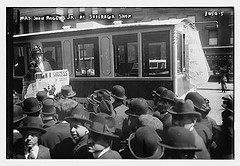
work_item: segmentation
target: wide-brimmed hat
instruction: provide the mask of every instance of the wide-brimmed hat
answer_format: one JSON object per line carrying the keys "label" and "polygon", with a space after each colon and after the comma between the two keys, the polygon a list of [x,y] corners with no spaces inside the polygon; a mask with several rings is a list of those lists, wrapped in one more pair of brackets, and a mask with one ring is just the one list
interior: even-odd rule
{"label": "wide-brimmed hat", "polygon": [[42,104],[34,97],[28,97],[30,98],[26,98],[23,102],[23,113],[29,115],[34,114],[38,112],[42,109]]}
{"label": "wide-brimmed hat", "polygon": [[36,130],[42,133],[42,134],[46,133],[46,131],[43,127],[43,123],[41,118],[40,117],[28,116],[23,120],[23,125],[20,127],[16,129],[20,132],[21,132],[25,130],[27,130],[31,129]]}
{"label": "wide-brimmed hat", "polygon": [[128,142],[128,146],[131,152],[135,158],[142,159],[160,159],[163,155],[164,149],[160,144],[161,139],[158,135],[154,129],[148,126],[142,126],[144,127],[139,127],[136,131],[129,136]]}
{"label": "wide-brimmed hat", "polygon": [[113,138],[118,138],[119,136],[114,134],[116,129],[115,126],[115,119],[112,117],[104,113],[98,113],[96,114],[92,113],[90,117],[91,122],[86,122],[85,125],[89,131],[105,136]]}
{"label": "wide-brimmed hat", "polygon": [[88,96],[87,99],[88,103],[93,104],[91,105],[95,105],[101,103],[94,98],[96,98],[96,94],[92,94]]}
{"label": "wide-brimmed hat", "polygon": [[176,96],[175,93],[170,90],[167,89],[163,91],[160,96],[160,99],[164,99],[169,101],[175,104],[175,100]]}
{"label": "wide-brimmed hat", "polygon": [[113,117],[116,117],[117,114],[113,107],[113,106],[110,102],[110,101],[103,99],[100,103],[96,108],[94,106],[94,109],[96,109],[95,112],[100,113],[100,112],[105,113]]}
{"label": "wide-brimmed hat", "polygon": [[110,101],[110,103],[113,103],[114,102],[114,98],[112,97],[111,92],[106,89],[98,89],[100,90],[95,90],[93,94],[94,96],[93,100],[98,103],[99,103],[104,99]]}
{"label": "wide-brimmed hat", "polygon": [[52,115],[56,114],[56,109],[54,105],[55,104],[55,100],[53,98],[48,97],[44,99],[43,98],[42,105],[43,105],[42,110],[42,114],[45,115]]}
{"label": "wide-brimmed hat", "polygon": [[152,116],[153,112],[153,109],[148,105],[147,101],[143,98],[132,98],[130,101],[129,105],[129,109],[124,112],[128,115],[131,116],[133,116],[138,117],[143,114],[151,114]]}
{"label": "wide-brimmed hat", "polygon": [[40,46],[36,45],[35,45],[31,52],[32,56],[39,55],[43,55],[43,51],[42,53]]}
{"label": "wide-brimmed hat", "polygon": [[15,105],[13,107],[13,123],[19,122],[20,121],[24,119],[24,117],[25,119],[27,115],[23,114],[23,111],[21,106]]}
{"label": "wide-brimmed hat", "polygon": [[116,98],[120,100],[125,100],[127,98],[125,94],[125,90],[124,87],[123,87],[119,85],[114,85],[112,88],[111,95]]}
{"label": "wide-brimmed hat", "polygon": [[43,100],[44,99],[48,97],[47,94],[47,92],[43,91],[39,91],[38,93],[37,91],[36,97],[38,101],[42,102]]}
{"label": "wide-brimmed hat", "polygon": [[159,97],[160,97],[163,91],[168,89],[164,87],[158,87],[156,91],[152,91],[153,93],[154,94],[158,96]]}
{"label": "wide-brimmed hat", "polygon": [[61,88],[61,94],[65,97],[72,97],[76,95],[76,94],[75,90],[74,92],[71,85],[63,85]]}
{"label": "wide-brimmed hat", "polygon": [[195,151],[201,151],[201,149],[196,147],[195,144],[195,138],[192,132],[188,130],[183,127],[177,126],[173,126],[168,129],[166,138],[162,141],[161,140],[160,145],[168,149],[174,150]]}
{"label": "wide-brimmed hat", "polygon": [[180,116],[184,115],[188,115],[194,117],[196,117],[198,120],[201,116],[201,114],[200,113],[195,111],[193,102],[190,100],[189,99],[185,101],[181,99],[178,99],[175,106],[173,110],[168,110],[168,112],[172,114],[174,116],[180,115]]}
{"label": "wide-brimmed hat", "polygon": [[73,121],[79,121],[83,126],[85,122],[91,122],[90,119],[90,113],[86,111],[84,107],[82,106],[84,105],[79,104],[74,108],[73,108],[71,112],[71,116],[65,118],[66,121],[70,123]]}
{"label": "wide-brimmed hat", "polygon": [[206,101],[204,97],[197,92],[190,92],[186,95],[185,100],[187,100],[188,99],[192,101],[196,110],[196,111],[200,111],[206,113],[206,114],[211,110],[206,108],[209,106],[206,105]]}

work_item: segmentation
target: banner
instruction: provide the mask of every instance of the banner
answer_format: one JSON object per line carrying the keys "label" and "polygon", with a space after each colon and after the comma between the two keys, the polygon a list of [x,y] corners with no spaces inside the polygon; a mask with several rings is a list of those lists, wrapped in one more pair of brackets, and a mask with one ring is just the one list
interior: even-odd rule
{"label": "banner", "polygon": [[37,91],[43,91],[47,92],[48,96],[52,97],[58,93],[61,92],[61,87],[64,85],[69,85],[69,74],[68,70],[54,70],[52,71],[38,72],[35,74],[36,82],[36,87]]}

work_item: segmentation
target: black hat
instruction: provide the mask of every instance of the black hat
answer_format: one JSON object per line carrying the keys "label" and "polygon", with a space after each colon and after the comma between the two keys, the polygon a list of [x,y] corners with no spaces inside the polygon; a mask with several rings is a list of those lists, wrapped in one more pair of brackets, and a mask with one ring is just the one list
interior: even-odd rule
{"label": "black hat", "polygon": [[153,112],[153,109],[148,105],[147,101],[143,98],[132,98],[130,101],[129,105],[129,109],[124,112],[128,115],[131,116],[133,116],[138,117],[143,114],[151,114],[152,116]]}
{"label": "black hat", "polygon": [[26,98],[23,102],[23,113],[29,115],[31,115],[38,112],[42,109],[42,104],[34,97],[28,97],[30,98]]}
{"label": "black hat", "polygon": [[159,97],[160,97],[163,91],[168,89],[164,87],[158,87],[156,91],[152,91],[153,93]]}
{"label": "black hat", "polygon": [[95,112],[100,113],[100,112],[105,113],[113,117],[116,117],[117,114],[114,108],[113,107],[113,106],[110,102],[110,101],[103,99],[100,103],[96,108]]}
{"label": "black hat", "polygon": [[37,91],[36,97],[38,101],[42,102],[43,100],[44,99],[48,97],[46,92],[44,91],[39,91],[38,93]]}
{"label": "black hat", "polygon": [[55,101],[53,98],[48,97],[44,99],[43,98],[42,105],[43,105],[42,110],[42,114],[45,115],[52,115],[56,114],[56,109],[54,105]]}
{"label": "black hat", "polygon": [[175,93],[170,90],[167,89],[163,91],[160,96],[160,99],[164,99],[169,101],[175,104],[175,99],[176,95],[174,94]]}
{"label": "black hat", "polygon": [[25,119],[27,115],[23,114],[23,111],[21,106],[15,105],[13,107],[13,123],[19,122],[20,121],[24,119],[24,117]]}
{"label": "black hat", "polygon": [[119,136],[114,134],[116,129],[115,124],[115,119],[112,117],[104,113],[98,113],[96,114],[92,113],[90,117],[90,120],[93,122],[86,122],[85,125],[89,131],[105,136],[107,136],[113,138],[118,138]]}
{"label": "black hat", "polygon": [[79,104],[74,108],[73,108],[71,112],[71,116],[65,118],[66,121],[70,123],[73,121],[79,121],[83,126],[85,122],[91,122],[90,120],[90,116],[89,112],[86,111],[84,107],[80,104]]}
{"label": "black hat", "polygon": [[128,142],[128,146],[131,152],[135,158],[142,159],[159,159],[163,156],[164,152],[164,148],[160,145],[161,138],[158,135],[154,129],[148,126],[142,126],[144,127],[139,127],[136,131],[129,136]]}
{"label": "black hat", "polygon": [[185,115],[191,115],[189,116],[196,117],[198,120],[201,116],[201,114],[200,113],[195,111],[193,102],[191,100],[187,100],[185,101],[181,99],[179,99],[176,104],[174,110],[175,111],[169,110],[168,112],[175,116],[182,115],[180,116]]}
{"label": "black hat", "polygon": [[42,133],[42,134],[46,133],[46,131],[43,127],[43,123],[41,118],[40,117],[28,116],[23,120],[23,126],[22,126],[16,129],[21,133],[23,131],[27,130],[32,129],[36,130]]}
{"label": "black hat", "polygon": [[111,93],[113,97],[114,97],[121,100],[125,100],[127,98],[125,94],[125,90],[124,87],[123,87],[119,85],[114,85],[112,88],[112,93]]}
{"label": "black hat", "polygon": [[195,138],[192,132],[188,130],[183,127],[177,126],[172,126],[174,127],[170,127],[167,132],[167,136],[165,140],[163,141],[161,141],[160,145],[168,149],[176,150],[193,151],[201,151],[201,149],[197,148],[195,144]]}

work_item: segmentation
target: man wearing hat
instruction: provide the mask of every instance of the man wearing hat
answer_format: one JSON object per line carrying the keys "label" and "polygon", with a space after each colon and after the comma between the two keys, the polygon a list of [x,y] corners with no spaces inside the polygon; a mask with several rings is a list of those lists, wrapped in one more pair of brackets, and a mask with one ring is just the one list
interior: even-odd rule
{"label": "man wearing hat", "polygon": [[113,133],[115,133],[115,122],[114,118],[106,114],[102,113],[98,113],[96,114],[92,114],[91,119],[90,117],[91,122],[86,122],[85,125],[89,131],[89,135],[88,144],[89,149],[88,149],[93,155],[95,159],[121,159],[121,158],[120,154],[116,151],[112,150],[110,146],[111,146],[113,139],[115,139],[119,137]]}
{"label": "man wearing hat", "polygon": [[222,113],[222,125],[217,125],[213,126],[213,139],[216,144],[216,146],[212,151],[212,158],[217,159],[234,159],[234,124],[233,99],[230,99],[226,105],[225,109]]}
{"label": "man wearing hat", "polygon": [[187,100],[185,101],[181,99],[178,99],[175,106],[174,110],[171,110],[168,112],[172,114],[172,125],[175,126],[181,126],[192,132],[195,138],[195,146],[203,151],[197,152],[196,151],[196,155],[198,159],[210,159],[210,155],[202,138],[203,137],[200,137],[195,128],[195,125],[197,121],[197,119],[199,119],[201,115],[200,113],[195,111],[193,102],[191,100]]}
{"label": "man wearing hat", "polygon": [[192,101],[194,105],[195,111],[200,113],[201,115],[199,119],[197,119],[197,123],[195,124],[195,128],[198,134],[202,137],[205,144],[208,150],[210,150],[210,147],[212,143],[212,136],[213,136],[212,132],[212,128],[215,124],[216,126],[216,121],[211,118],[208,116],[207,115],[211,109],[209,105],[209,101],[197,92],[190,92],[186,95],[185,100],[187,100],[188,99]]}
{"label": "man wearing hat", "polygon": [[[154,106],[158,107],[157,106],[157,103],[161,95],[164,90],[167,90],[167,88],[163,87],[158,87],[156,91],[152,91],[153,101]],[[157,111],[157,108],[156,109]],[[155,109],[154,110],[155,112]]]}
{"label": "man wearing hat", "polygon": [[155,111],[153,116],[157,117],[158,118],[163,122],[164,128],[166,131],[172,124],[172,115],[167,112],[172,109],[175,104],[175,99],[176,95],[170,90],[166,89],[161,94],[158,101],[157,102],[157,111]]}
{"label": "man wearing hat", "polygon": [[18,128],[18,130],[21,134],[22,135],[22,139],[19,139],[14,145],[13,150],[13,158],[16,159],[51,159],[49,149],[43,146],[38,144],[38,141],[42,134],[45,134],[46,132],[43,126],[41,118],[37,117],[29,116],[23,120],[23,124],[22,126]]}
{"label": "man wearing hat", "polygon": [[38,93],[37,91],[36,97],[39,102],[40,102],[44,101],[42,100],[48,97],[46,92],[44,91],[39,91]]}
{"label": "man wearing hat", "polygon": [[[137,128],[140,127],[139,117],[144,114],[148,114],[152,115],[153,113],[153,109],[148,105],[147,101],[143,98],[132,98],[130,101],[129,105],[129,109],[124,112],[128,115],[128,125],[130,125],[126,127],[130,129],[130,134],[136,131]],[[128,130],[125,128],[123,128],[123,130]]]}
{"label": "man wearing hat", "polygon": [[[133,133],[129,136],[128,141],[128,148],[125,149],[121,154],[124,159],[132,159],[130,158],[137,159],[161,159],[164,153],[164,149],[160,144],[161,139],[154,128],[147,126],[141,126]],[[129,151],[127,154],[126,151]]]}
{"label": "man wearing hat", "polygon": [[77,93],[73,90],[71,85],[63,85],[61,88],[61,95],[64,97],[62,98],[55,103],[56,111],[58,115],[58,118],[63,119],[65,119],[71,110],[78,105],[78,102],[72,99],[76,94]]}
{"label": "man wearing hat", "polygon": [[195,138],[192,132],[188,130],[183,127],[179,126],[173,126],[169,128],[167,132],[167,136],[159,144],[163,147],[165,148],[164,154],[164,158],[167,159],[197,159],[197,156],[194,154],[197,152],[202,150],[196,146],[195,143]]}
{"label": "man wearing hat", "polygon": [[84,107],[82,105],[78,104],[77,107],[72,110],[72,115],[68,117],[65,118],[66,120],[70,125],[70,132],[72,136],[75,141],[75,145],[72,150],[72,158],[79,159],[93,159],[93,155],[88,150],[87,143],[88,139],[88,135],[89,131],[84,125],[86,122],[90,122],[89,117],[90,117],[90,113],[86,111]]}
{"label": "man wearing hat", "polygon": [[17,131],[18,126],[19,128],[22,122],[26,117],[28,115],[23,114],[23,111],[21,106],[15,105],[13,107],[13,144],[20,138],[22,137],[18,130]]}
{"label": "man wearing hat", "polygon": [[42,110],[42,104],[34,97],[28,97],[30,98],[26,98],[23,102],[23,113],[29,116],[32,116],[39,117]]}

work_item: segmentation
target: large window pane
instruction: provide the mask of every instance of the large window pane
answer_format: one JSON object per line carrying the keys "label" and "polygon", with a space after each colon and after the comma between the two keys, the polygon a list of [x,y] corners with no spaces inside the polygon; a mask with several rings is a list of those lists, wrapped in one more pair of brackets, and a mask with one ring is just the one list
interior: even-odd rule
{"label": "large window pane", "polygon": [[143,76],[147,77],[150,76],[161,76],[165,77],[170,75],[170,71],[169,66],[170,65],[169,58],[169,32],[165,31],[163,32],[152,32],[144,33],[142,34],[143,38],[142,37],[143,47]]}

